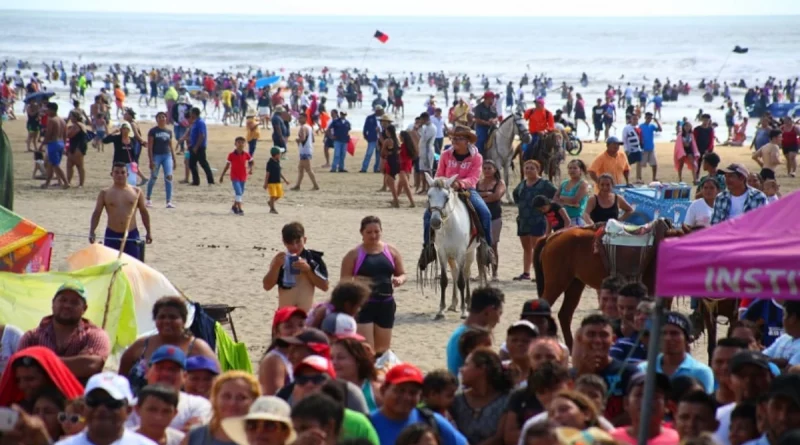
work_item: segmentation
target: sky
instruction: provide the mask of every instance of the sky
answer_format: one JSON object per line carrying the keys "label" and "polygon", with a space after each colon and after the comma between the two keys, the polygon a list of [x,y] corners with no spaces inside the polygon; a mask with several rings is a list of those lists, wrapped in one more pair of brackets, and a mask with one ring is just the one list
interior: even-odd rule
{"label": "sky", "polygon": [[[60,0],[26,0],[12,3],[14,9],[46,11],[138,12],[147,13],[174,13],[272,15],[402,16],[428,17],[432,16],[451,17],[568,17],[573,16],[590,17],[659,16],[745,16],[754,14],[761,15],[800,15],[800,1],[796,0],[703,0],[570,0],[566,2],[534,0],[506,0],[497,3],[484,0],[403,0],[399,2],[389,2],[381,0],[304,0],[300,2],[281,2],[274,0],[260,0],[229,3],[217,0],[139,0],[131,1],[109,0],[81,0],[76,2]],[[464,5],[503,5],[499,8],[468,7]],[[0,19],[4,11],[0,10]]]}

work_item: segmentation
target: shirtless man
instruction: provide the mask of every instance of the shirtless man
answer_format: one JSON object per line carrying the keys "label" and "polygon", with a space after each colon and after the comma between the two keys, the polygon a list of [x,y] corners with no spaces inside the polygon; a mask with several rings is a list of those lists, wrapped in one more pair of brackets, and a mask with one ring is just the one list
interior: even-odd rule
{"label": "shirtless man", "polygon": [[[101,191],[98,196],[95,209],[92,215],[89,241],[94,244],[96,237],[95,232],[104,208],[107,213],[107,226],[104,238],[104,246],[120,250],[126,227],[128,230],[128,237],[123,252],[137,259],[141,259],[140,244],[140,237],[137,226],[134,206],[139,212],[146,231],[145,240],[148,245],[152,242],[149,212],[145,204],[145,198],[140,189],[127,184],[127,166],[123,163],[114,163],[111,174],[114,185]],[[130,226],[128,227],[128,218],[130,218]]]}
{"label": "shirtless man", "polygon": [[44,152],[47,146],[46,154],[48,162],[46,169],[46,179],[41,188],[45,189],[49,187],[54,171],[64,189],[70,188],[64,172],[60,167],[60,163],[64,153],[65,148],[66,124],[64,120],[57,115],[58,105],[54,103],[47,103],[47,107],[48,119],[43,138],[43,142],[40,144],[39,151]]}

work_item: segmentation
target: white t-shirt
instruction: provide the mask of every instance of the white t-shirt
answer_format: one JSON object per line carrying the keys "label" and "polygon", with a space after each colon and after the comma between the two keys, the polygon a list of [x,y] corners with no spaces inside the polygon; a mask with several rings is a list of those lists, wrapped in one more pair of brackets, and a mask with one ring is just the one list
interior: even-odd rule
{"label": "white t-shirt", "polygon": [[729,438],[731,415],[736,405],[736,402],[722,406],[717,409],[716,418],[719,423],[718,428],[714,435],[714,439],[718,445],[730,445]]}
{"label": "white t-shirt", "polygon": [[430,120],[436,130],[436,138],[443,138],[444,136],[444,123],[443,119],[434,115],[430,117]]}
{"label": "white t-shirt", "polygon": [[[166,435],[166,445],[180,445],[186,434],[179,430],[175,429],[171,427],[167,427],[165,431]],[[138,432],[138,427],[134,432]]]}
{"label": "white t-shirt", "polygon": [[766,355],[774,359],[784,359],[789,361],[790,365],[799,364],[800,362],[800,338],[795,338],[785,333],[779,337],[767,348],[762,352]]}
{"label": "white t-shirt", "polygon": [[701,198],[696,200],[691,203],[687,211],[684,223],[685,224],[690,227],[709,227],[713,212],[713,208],[706,203],[704,199]]}
{"label": "white t-shirt", "polygon": [[[182,430],[185,424],[191,419],[196,417],[200,419],[202,424],[207,424],[210,420],[212,412],[211,404],[207,399],[181,391],[179,395],[179,400],[177,410],[177,414],[168,427]],[[132,429],[137,428],[140,424],[140,419],[134,410],[129,416],[126,422],[126,427]]]}
{"label": "white t-shirt", "polygon": [[744,212],[744,204],[747,197],[747,193],[745,193],[740,196],[735,196],[731,195],[731,205],[728,218],[729,219],[742,215]]}
{"label": "white t-shirt", "polygon": [[6,367],[8,361],[13,354],[17,352],[19,342],[23,334],[23,333],[19,328],[10,325],[6,325],[2,333],[2,339],[0,339],[0,375],[2,375],[3,371]]}
{"label": "white t-shirt", "polygon": [[[125,429],[121,438],[113,443],[115,445],[156,445],[156,443],[146,437],[127,429]],[[82,432],[66,438],[57,442],[56,445],[95,445],[88,438],[86,430]]]}

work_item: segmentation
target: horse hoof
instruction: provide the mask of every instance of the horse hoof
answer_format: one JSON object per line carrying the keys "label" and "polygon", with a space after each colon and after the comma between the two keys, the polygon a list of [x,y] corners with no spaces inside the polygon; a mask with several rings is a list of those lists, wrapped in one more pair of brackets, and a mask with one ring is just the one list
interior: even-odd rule
{"label": "horse hoof", "polygon": [[449,308],[448,307],[448,311],[452,312],[456,312],[458,311],[456,307],[454,306]]}
{"label": "horse hoof", "polygon": [[445,315],[444,314],[440,312],[435,315],[434,320],[437,321],[445,319]]}
{"label": "horse hoof", "polygon": [[466,313],[462,313],[460,318],[463,320],[467,318],[467,314]]}

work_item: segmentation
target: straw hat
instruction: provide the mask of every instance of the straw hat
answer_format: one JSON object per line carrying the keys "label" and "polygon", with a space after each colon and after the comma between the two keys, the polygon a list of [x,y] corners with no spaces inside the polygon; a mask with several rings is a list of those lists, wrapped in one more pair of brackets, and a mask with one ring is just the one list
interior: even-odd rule
{"label": "straw hat", "polygon": [[387,114],[383,114],[385,115],[380,116],[379,121],[382,122],[391,123],[394,121],[391,115]]}
{"label": "straw hat", "polygon": [[449,136],[451,140],[455,137],[463,137],[467,139],[473,144],[477,141],[477,137],[468,127],[462,126],[457,126],[451,131]]}
{"label": "straw hat", "polygon": [[246,416],[228,418],[223,420],[221,425],[224,431],[232,441],[239,445],[249,445],[247,438],[245,426],[247,420],[264,420],[282,423],[288,427],[289,431],[289,436],[286,443],[293,443],[296,437],[291,418],[291,408],[285,401],[277,397],[271,396],[261,396],[255,400],[250,407],[249,412]]}

